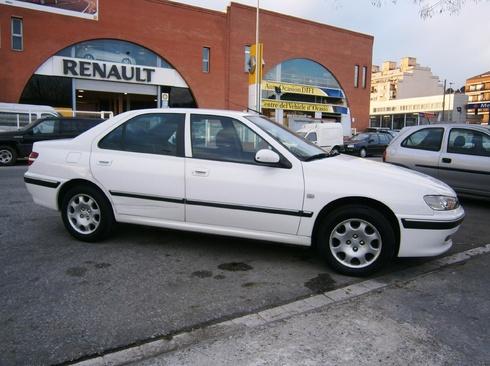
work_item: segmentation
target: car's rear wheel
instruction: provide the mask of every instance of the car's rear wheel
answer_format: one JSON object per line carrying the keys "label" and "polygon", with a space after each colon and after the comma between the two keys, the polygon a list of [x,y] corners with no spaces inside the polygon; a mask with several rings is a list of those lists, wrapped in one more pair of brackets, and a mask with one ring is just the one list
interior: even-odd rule
{"label": "car's rear wheel", "polygon": [[321,222],[317,237],[317,246],[323,256],[331,267],[342,274],[358,276],[366,276],[376,271],[392,259],[395,249],[395,233],[389,221],[381,212],[368,206],[360,205],[350,205],[336,209]]}
{"label": "car's rear wheel", "polygon": [[367,150],[365,148],[361,148],[359,154],[360,157],[365,158],[367,155]]}
{"label": "car's rear wheel", "polygon": [[16,150],[8,146],[0,146],[0,166],[7,166],[15,164],[15,163],[17,159],[17,154]]}
{"label": "car's rear wheel", "polygon": [[91,242],[101,240],[109,236],[114,223],[114,217],[110,203],[103,194],[93,187],[89,186],[77,186],[68,190],[63,197],[62,202],[61,213],[64,225],[71,235],[80,240]]}

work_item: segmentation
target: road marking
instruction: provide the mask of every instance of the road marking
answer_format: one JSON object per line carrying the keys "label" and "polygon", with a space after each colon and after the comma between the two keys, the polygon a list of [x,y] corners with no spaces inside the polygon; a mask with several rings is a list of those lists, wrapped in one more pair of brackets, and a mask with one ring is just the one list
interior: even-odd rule
{"label": "road marking", "polygon": [[280,306],[271,308],[201,328],[177,334],[171,337],[165,337],[136,346],[129,347],[125,349],[107,353],[102,356],[95,357],[71,364],[78,366],[114,366],[139,361],[165,353],[190,346],[204,340],[219,336],[228,335],[240,331],[248,330],[323,307],[348,300],[367,293],[391,286],[401,281],[405,282],[420,276],[428,274],[449,265],[463,262],[479,255],[490,253],[490,244],[467,250],[466,251],[430,261],[423,264],[350,285],[342,288],[316,295]]}

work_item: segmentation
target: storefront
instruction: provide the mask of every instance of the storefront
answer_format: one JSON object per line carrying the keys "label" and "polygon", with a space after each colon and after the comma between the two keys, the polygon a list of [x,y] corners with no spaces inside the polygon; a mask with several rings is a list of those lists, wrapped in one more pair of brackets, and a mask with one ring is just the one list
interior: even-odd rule
{"label": "storefront", "polygon": [[50,105],[63,111],[76,111],[80,113],[95,111],[108,111],[116,114],[130,110],[163,106],[178,107],[195,107],[196,103],[186,83],[177,71],[163,59],[148,49],[126,41],[106,39],[101,39],[78,43],[62,50],[42,64],[30,79],[23,91],[20,103]]}
{"label": "storefront", "polygon": [[[109,111],[115,114],[134,109],[165,106],[245,110],[249,109],[249,73],[244,67],[250,47],[255,41],[256,8],[232,2],[224,11],[215,11],[168,1],[91,0],[88,8],[85,0],[42,2],[31,0],[0,0],[0,29],[2,37],[0,57],[0,102],[21,103],[49,106],[69,112]],[[337,121],[349,131],[348,121],[359,131],[369,126],[369,79],[361,83],[362,75],[369,74],[372,62],[373,37],[368,35],[260,9],[260,42],[263,46],[263,84],[255,86],[262,96],[261,110],[276,120],[292,127],[299,121]]]}
{"label": "storefront", "polygon": [[319,63],[305,59],[290,59],[277,65],[266,74],[262,83],[262,112],[266,115],[287,126],[294,130],[300,129],[305,123],[320,122],[335,122],[342,123],[345,135],[350,135],[351,125],[350,115],[345,94],[334,75]]}

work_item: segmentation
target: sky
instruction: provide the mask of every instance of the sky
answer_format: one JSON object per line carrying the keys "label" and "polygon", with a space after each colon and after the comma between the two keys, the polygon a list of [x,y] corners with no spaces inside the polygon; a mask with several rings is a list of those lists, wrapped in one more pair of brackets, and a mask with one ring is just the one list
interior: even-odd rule
{"label": "sky", "polygon": [[[448,87],[452,83],[453,88],[461,88],[467,78],[490,71],[490,1],[484,0],[477,3],[473,0],[468,0],[459,14],[438,14],[429,19],[423,20],[419,14],[419,5],[413,0],[384,0],[381,7],[373,6],[370,0],[260,0],[260,7],[269,10],[356,31],[374,36],[373,64],[381,64],[384,60],[397,61],[406,56],[416,57],[420,65],[430,67],[435,75],[442,80],[446,79]],[[229,0],[175,0],[174,1],[225,12]],[[257,6],[257,0],[233,0],[251,6]]]}

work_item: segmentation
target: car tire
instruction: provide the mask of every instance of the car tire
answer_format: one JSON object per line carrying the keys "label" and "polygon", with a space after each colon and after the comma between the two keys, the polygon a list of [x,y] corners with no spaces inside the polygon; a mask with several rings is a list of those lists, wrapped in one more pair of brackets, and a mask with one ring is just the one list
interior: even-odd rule
{"label": "car tire", "polygon": [[393,228],[389,221],[381,212],[368,206],[360,205],[348,205],[336,209],[326,216],[320,224],[316,237],[316,246],[331,268],[342,274],[353,276],[366,276],[378,270],[391,260],[395,254],[396,238]]}
{"label": "car tire", "polygon": [[361,148],[359,152],[359,156],[363,158],[365,158],[367,155],[367,150],[365,148]]}
{"label": "car tire", "polygon": [[8,166],[13,165],[16,163],[17,159],[17,151],[13,148],[9,146],[0,146],[0,166]]}
{"label": "car tire", "polygon": [[94,60],[94,56],[91,54],[85,54],[84,57],[85,59]]}
{"label": "car tire", "polygon": [[339,148],[336,146],[332,148],[330,152],[331,155],[338,155],[340,152]]}
{"label": "car tire", "polygon": [[113,211],[109,200],[96,188],[86,185],[82,185],[73,187],[66,192],[62,198],[61,211],[62,220],[69,233],[74,237],[79,240],[90,242],[100,241],[108,237],[110,234],[115,221]]}

